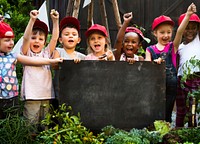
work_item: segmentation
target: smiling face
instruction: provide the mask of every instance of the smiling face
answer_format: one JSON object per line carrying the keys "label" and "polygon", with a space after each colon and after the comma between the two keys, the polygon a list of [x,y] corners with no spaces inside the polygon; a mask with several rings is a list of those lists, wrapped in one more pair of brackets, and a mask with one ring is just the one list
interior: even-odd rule
{"label": "smiling face", "polygon": [[164,46],[170,42],[172,37],[173,27],[172,25],[166,23],[162,23],[164,24],[161,24],[155,29],[153,33],[154,33],[154,35],[157,39],[158,43],[159,43]]}
{"label": "smiling face", "polygon": [[14,41],[13,38],[0,38],[0,52],[7,53],[12,51],[14,45]]}
{"label": "smiling face", "polygon": [[127,33],[126,33],[124,38],[123,45],[123,50],[127,57],[133,57],[135,53],[136,55],[138,51],[138,50],[141,46],[140,38],[138,34],[134,32],[129,32]]}
{"label": "smiling face", "polygon": [[31,37],[30,43],[30,47],[32,51],[32,52],[37,53],[41,52],[41,51],[44,47],[45,46],[46,36],[44,32],[38,31],[33,31]]}
{"label": "smiling face", "polygon": [[77,44],[81,41],[80,36],[79,38],[79,34],[76,28],[71,28],[67,27],[63,29],[60,35],[59,41],[63,46],[63,48],[68,49],[75,49]]}
{"label": "smiling face", "polygon": [[184,39],[186,44],[192,41],[193,41],[197,34],[198,30],[198,23],[196,22],[189,22],[189,23],[186,28],[183,34]]}
{"label": "smiling face", "polygon": [[94,32],[90,34],[88,38],[88,43],[91,49],[94,53],[94,55],[99,56],[104,54],[105,52],[105,48],[107,43],[106,38],[103,34],[102,36],[102,33],[98,32]]}

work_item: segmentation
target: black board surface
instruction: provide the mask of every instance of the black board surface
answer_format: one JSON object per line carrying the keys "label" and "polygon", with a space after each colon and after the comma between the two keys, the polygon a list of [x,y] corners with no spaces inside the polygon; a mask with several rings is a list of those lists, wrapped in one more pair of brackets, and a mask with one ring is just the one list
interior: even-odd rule
{"label": "black board surface", "polygon": [[133,64],[128,64],[127,62],[115,61],[82,61],[78,64],[76,64],[72,61],[66,60],[60,66],[60,73],[59,80],[60,90],[59,103],[65,103],[68,105],[72,106],[74,114],[80,113],[83,125],[92,130],[99,130],[108,125],[112,125],[117,128],[128,130],[135,128],[142,128],[151,125],[156,120],[164,119],[165,115],[165,65],[164,63],[160,65],[150,62],[136,62]]}

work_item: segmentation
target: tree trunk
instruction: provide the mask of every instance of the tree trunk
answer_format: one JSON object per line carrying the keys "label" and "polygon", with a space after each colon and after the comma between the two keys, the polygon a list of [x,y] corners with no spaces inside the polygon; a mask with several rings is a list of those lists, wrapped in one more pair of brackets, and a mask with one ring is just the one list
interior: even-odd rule
{"label": "tree trunk", "polygon": [[118,7],[118,3],[117,0],[112,0],[114,13],[115,17],[116,25],[117,23],[118,31],[121,27],[121,20]]}

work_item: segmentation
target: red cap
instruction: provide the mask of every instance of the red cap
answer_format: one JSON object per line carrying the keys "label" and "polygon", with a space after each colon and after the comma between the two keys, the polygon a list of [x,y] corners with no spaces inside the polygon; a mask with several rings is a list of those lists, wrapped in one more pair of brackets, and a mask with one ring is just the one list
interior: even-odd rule
{"label": "red cap", "polygon": [[168,23],[173,26],[174,26],[175,22],[174,24],[174,20],[173,22],[171,18],[167,16],[162,15],[154,19],[152,26],[152,30],[153,30],[159,25],[163,23]]}
{"label": "red cap", "polygon": [[[193,13],[190,17],[189,21],[191,21],[195,22],[200,23],[200,19],[199,19],[198,15],[194,14]],[[186,14],[185,12],[184,14],[183,14],[179,17],[178,24],[180,25]]]}
{"label": "red cap", "polygon": [[37,28],[42,29],[45,33],[47,36],[48,32],[48,28],[46,24],[47,23],[43,23],[45,22],[38,20],[40,19],[37,19],[34,24],[33,27],[33,28]]}
{"label": "red cap", "polygon": [[65,17],[61,20],[60,25],[60,31],[62,31],[66,26],[70,25],[74,26],[77,30],[79,33],[80,29],[80,24],[79,20],[74,17],[68,16],[69,17]]}
{"label": "red cap", "polygon": [[134,27],[127,27],[125,31],[125,33],[132,32],[136,33],[144,40],[149,43],[150,41],[150,39],[145,37],[144,36],[143,34],[138,28]]}
{"label": "red cap", "polygon": [[4,22],[0,22],[0,38],[14,38],[14,33],[12,29],[9,24],[8,24]]}
{"label": "red cap", "polygon": [[87,30],[85,34],[86,38],[88,38],[91,33],[95,31],[99,31],[103,33],[104,35],[104,36],[108,37],[108,34],[106,28],[104,26],[97,24],[92,25],[88,30]]}
{"label": "red cap", "polygon": [[125,31],[125,33],[131,32],[135,32],[136,33],[140,36],[143,38],[141,39],[144,39],[144,35],[143,34],[140,30],[135,27],[127,27]]}

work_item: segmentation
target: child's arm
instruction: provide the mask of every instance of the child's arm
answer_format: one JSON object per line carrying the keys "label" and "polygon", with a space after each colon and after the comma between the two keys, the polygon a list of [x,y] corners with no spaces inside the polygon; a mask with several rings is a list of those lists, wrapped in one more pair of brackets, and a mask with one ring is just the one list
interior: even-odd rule
{"label": "child's arm", "polygon": [[[54,50],[53,59],[60,58],[60,54],[59,54],[58,50]],[[56,62],[55,64],[51,64],[51,66],[54,70],[58,70],[59,68],[59,66]]]}
{"label": "child's arm", "polygon": [[50,50],[50,54],[53,54],[51,53],[55,50],[57,42],[59,35],[59,13],[53,9],[52,8],[50,15],[52,20],[53,26],[52,35],[49,45]]}
{"label": "child's arm", "polygon": [[145,59],[145,61],[152,61],[151,57],[151,53],[150,52],[146,50]]}
{"label": "child's arm", "polygon": [[24,33],[23,40],[22,53],[25,55],[27,55],[28,50],[30,46],[30,39],[32,31],[33,26],[38,16],[39,12],[36,10],[32,10],[30,13],[30,19]]}
{"label": "child's arm", "polygon": [[50,59],[48,58],[32,57],[25,56],[20,54],[18,54],[17,58],[17,62],[21,63],[25,65],[35,66],[48,65],[58,63],[63,61],[63,58]]}
{"label": "child's arm", "polygon": [[178,49],[179,45],[181,42],[183,33],[189,22],[190,17],[192,14],[196,12],[196,7],[194,3],[192,3],[188,8],[185,16],[183,20],[179,26],[176,33],[175,38],[173,42],[174,46],[174,52],[176,53]]}
{"label": "child's arm", "polygon": [[114,46],[115,50],[116,48],[115,56],[116,60],[119,60],[120,59],[121,51],[121,50],[123,46],[123,41],[125,33],[125,31],[129,24],[132,18],[132,12],[124,14],[123,19],[124,17],[124,21],[122,26],[119,30],[117,36]]}

